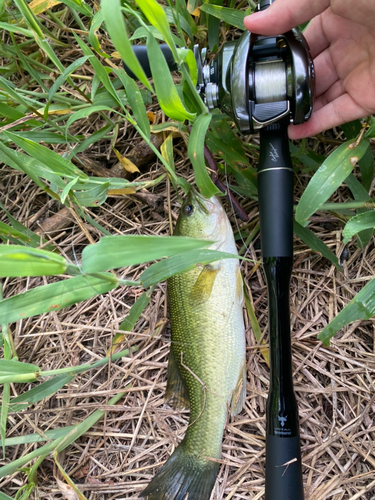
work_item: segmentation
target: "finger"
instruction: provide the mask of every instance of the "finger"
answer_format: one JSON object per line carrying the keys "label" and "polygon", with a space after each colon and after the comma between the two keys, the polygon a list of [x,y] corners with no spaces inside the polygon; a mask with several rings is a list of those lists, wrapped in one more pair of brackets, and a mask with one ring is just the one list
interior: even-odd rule
{"label": "finger", "polygon": [[308,21],[322,12],[329,7],[330,0],[276,0],[268,9],[254,13],[244,19],[244,24],[247,29],[252,32],[264,35],[276,35],[287,31],[304,22]]}
{"label": "finger", "polygon": [[306,28],[303,34],[309,47],[312,58],[314,59],[321,53],[329,47],[330,43],[326,36],[325,32],[323,28],[322,21],[323,16],[326,17],[324,13],[324,15],[313,18]]}
{"label": "finger", "polygon": [[335,101],[337,99],[342,95],[346,93],[342,80],[338,80],[333,83],[329,89],[323,94],[316,98],[314,104],[314,110],[315,112],[322,108],[326,106],[331,102]]}
{"label": "finger", "polygon": [[339,78],[334,65],[331,58],[331,54],[330,50],[325,50],[314,59],[315,75],[316,88],[315,89],[315,94],[317,97],[325,93]]}
{"label": "finger", "polygon": [[299,139],[315,135],[324,131],[351,121],[365,117],[368,113],[365,109],[359,106],[348,94],[344,94],[320,109],[314,111],[309,121],[301,125],[293,126],[289,127],[288,132],[290,139]]}

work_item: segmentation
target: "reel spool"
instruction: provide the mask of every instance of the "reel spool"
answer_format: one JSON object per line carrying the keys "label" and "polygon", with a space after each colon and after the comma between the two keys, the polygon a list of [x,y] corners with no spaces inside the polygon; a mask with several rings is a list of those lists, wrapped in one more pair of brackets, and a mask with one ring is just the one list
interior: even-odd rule
{"label": "reel spool", "polygon": [[309,119],[312,112],[315,79],[313,62],[306,42],[302,34],[297,28],[284,34],[273,37],[267,37],[244,32],[237,42],[226,42],[218,56],[207,65],[202,65],[201,56],[198,49],[194,50],[199,68],[202,67],[202,77],[199,88],[209,109],[219,108],[233,118],[240,132],[244,134],[252,133],[285,117],[289,117],[290,123],[299,124]]}

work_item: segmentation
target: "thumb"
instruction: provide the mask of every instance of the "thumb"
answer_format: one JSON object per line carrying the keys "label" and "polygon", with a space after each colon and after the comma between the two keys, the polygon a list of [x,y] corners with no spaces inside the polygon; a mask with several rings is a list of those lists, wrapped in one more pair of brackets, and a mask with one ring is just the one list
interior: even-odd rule
{"label": "thumb", "polygon": [[257,34],[268,35],[276,35],[286,32],[300,24],[310,20],[328,8],[330,4],[330,0],[275,0],[270,7],[265,10],[257,12],[249,16],[245,17],[244,22],[246,29]]}

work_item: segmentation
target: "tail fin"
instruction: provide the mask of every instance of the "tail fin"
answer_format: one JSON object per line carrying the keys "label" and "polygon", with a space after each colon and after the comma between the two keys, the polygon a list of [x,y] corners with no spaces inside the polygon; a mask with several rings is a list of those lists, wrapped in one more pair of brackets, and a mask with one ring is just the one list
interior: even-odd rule
{"label": "tail fin", "polygon": [[220,464],[188,453],[184,449],[184,443],[182,442],[146,488],[139,496],[145,500],[185,500],[187,493],[189,500],[209,500],[216,478]]}

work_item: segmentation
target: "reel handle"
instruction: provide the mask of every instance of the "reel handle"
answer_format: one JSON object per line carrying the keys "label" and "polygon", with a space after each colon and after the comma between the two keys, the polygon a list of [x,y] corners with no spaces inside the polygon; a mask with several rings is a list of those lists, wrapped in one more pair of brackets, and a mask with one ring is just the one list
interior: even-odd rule
{"label": "reel handle", "polygon": [[[144,71],[147,78],[151,78],[152,77],[146,45],[133,45],[132,50],[134,54],[137,58],[141,66]],[[160,44],[159,46],[166,60],[168,67],[171,72],[176,71],[178,67],[174,60],[172,52],[167,44]],[[136,80],[138,79],[127,66],[123,62],[125,70],[130,77]]]}

